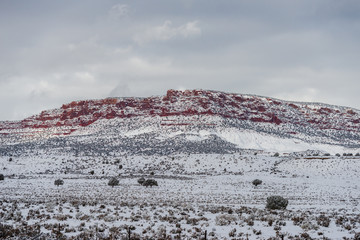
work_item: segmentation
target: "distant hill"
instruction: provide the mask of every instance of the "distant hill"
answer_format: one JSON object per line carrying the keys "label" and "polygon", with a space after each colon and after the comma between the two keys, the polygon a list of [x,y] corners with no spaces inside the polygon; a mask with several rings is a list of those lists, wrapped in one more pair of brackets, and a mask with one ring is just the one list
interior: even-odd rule
{"label": "distant hill", "polygon": [[143,98],[132,97],[128,98],[110,98],[99,100],[74,101],[59,108],[45,111],[20,121],[6,121],[0,122],[0,154],[5,155],[36,154],[40,151],[47,152],[68,152],[72,154],[115,155],[123,153],[130,154],[143,154],[148,155],[157,154],[166,155],[176,153],[229,153],[241,151],[241,149],[256,149],[268,151],[287,151],[320,150],[334,153],[345,148],[352,149],[360,148],[360,111],[352,108],[318,103],[306,103],[285,101],[268,97],[202,90],[188,90],[182,91],[168,90],[166,95]]}

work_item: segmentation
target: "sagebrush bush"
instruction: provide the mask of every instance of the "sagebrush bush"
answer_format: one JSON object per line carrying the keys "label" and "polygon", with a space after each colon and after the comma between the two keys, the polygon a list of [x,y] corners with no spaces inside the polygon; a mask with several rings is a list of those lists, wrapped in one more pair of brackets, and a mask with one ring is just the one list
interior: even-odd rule
{"label": "sagebrush bush", "polygon": [[108,183],[108,185],[113,187],[119,185],[119,180],[115,177],[114,177],[110,179]]}
{"label": "sagebrush bush", "polygon": [[288,204],[288,200],[280,196],[271,196],[267,198],[267,201],[266,208],[274,210],[276,209],[280,209],[281,210],[286,209],[286,208]]}
{"label": "sagebrush bush", "polygon": [[4,175],[2,174],[0,174],[0,180],[4,180]]}
{"label": "sagebrush bush", "polygon": [[54,184],[57,186],[59,186],[64,184],[64,181],[62,179],[58,179],[54,181]]}
{"label": "sagebrush bush", "polygon": [[317,220],[317,224],[324,227],[329,227],[330,221],[331,221],[330,218],[324,215],[320,215],[316,220]]}
{"label": "sagebrush bush", "polygon": [[231,223],[236,221],[237,220],[236,216],[229,214],[223,214],[216,216],[216,217],[215,221],[216,225],[223,226],[230,225]]}
{"label": "sagebrush bush", "polygon": [[143,185],[144,181],[145,183],[145,178],[143,177],[140,178],[136,181],[141,185]]}
{"label": "sagebrush bush", "polygon": [[150,187],[154,186],[158,186],[158,184],[156,180],[152,179],[148,179],[144,181],[142,185],[147,187],[150,186]]}
{"label": "sagebrush bush", "polygon": [[252,183],[254,186],[258,186],[258,185],[262,184],[262,180],[258,179],[256,179],[252,181]]}

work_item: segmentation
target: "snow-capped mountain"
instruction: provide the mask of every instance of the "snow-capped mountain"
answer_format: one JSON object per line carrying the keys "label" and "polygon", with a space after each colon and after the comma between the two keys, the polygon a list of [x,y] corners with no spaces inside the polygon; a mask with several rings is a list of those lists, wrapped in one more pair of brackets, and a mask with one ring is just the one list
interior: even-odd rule
{"label": "snow-capped mountain", "polygon": [[183,91],[169,90],[165,96],[155,96],[144,98],[109,98],[101,100],[74,101],[59,108],[45,111],[20,121],[10,121],[0,122],[0,154],[16,154],[31,153],[40,149],[44,151],[68,151],[77,154],[116,154],[120,153],[139,154],[203,153],[226,153],[239,151],[243,149],[256,149],[272,151],[301,151],[309,149],[326,151],[334,153],[339,151],[360,148],[360,111],[352,108],[316,103],[309,103],[291,102],[267,97],[202,90]]}

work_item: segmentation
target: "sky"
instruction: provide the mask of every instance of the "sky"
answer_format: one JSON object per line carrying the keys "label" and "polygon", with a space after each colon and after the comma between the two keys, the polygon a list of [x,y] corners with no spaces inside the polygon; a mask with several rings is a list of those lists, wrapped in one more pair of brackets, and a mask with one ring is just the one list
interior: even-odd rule
{"label": "sky", "polygon": [[60,1],[38,0],[0,0],[0,120],[19,120],[47,109],[57,108],[74,100],[99,99],[110,97],[145,97],[166,94],[167,89],[203,89],[266,96],[295,101],[312,101],[347,106],[360,109],[360,1],[356,0],[210,0],[154,0],[150,1],[130,0],[126,1],[108,0],[64,0]]}

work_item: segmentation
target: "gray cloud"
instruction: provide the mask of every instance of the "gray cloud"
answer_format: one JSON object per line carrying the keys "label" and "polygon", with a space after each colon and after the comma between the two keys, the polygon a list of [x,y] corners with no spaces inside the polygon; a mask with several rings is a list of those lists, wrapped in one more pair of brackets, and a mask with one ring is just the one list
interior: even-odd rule
{"label": "gray cloud", "polygon": [[324,102],[360,108],[358,63],[360,59],[360,14],[360,3],[355,0],[342,1],[332,0],[310,1],[264,0],[256,1],[248,0],[240,1],[184,0],[173,2],[163,0],[145,1],[126,1],[106,0],[75,1],[67,0],[59,2],[38,0],[30,2],[24,0],[16,1],[5,0],[0,2],[0,110],[0,120],[20,119],[45,109],[58,107],[73,100],[99,98],[114,96],[146,96],[164,94],[168,88],[183,89],[200,88],[242,93],[250,93],[292,100]]}
{"label": "gray cloud", "polygon": [[171,21],[167,20],[162,25],[150,28],[145,31],[134,36],[134,41],[141,45],[142,45],[150,41],[166,41],[170,40],[174,38],[180,37],[184,39],[190,38],[196,36],[201,35],[201,30],[199,26],[197,21],[192,21],[178,27],[173,27]]}
{"label": "gray cloud", "polygon": [[114,7],[113,5],[109,11],[109,15],[110,19],[114,20],[118,20],[128,15],[129,13],[129,6],[126,4],[115,4]]}

